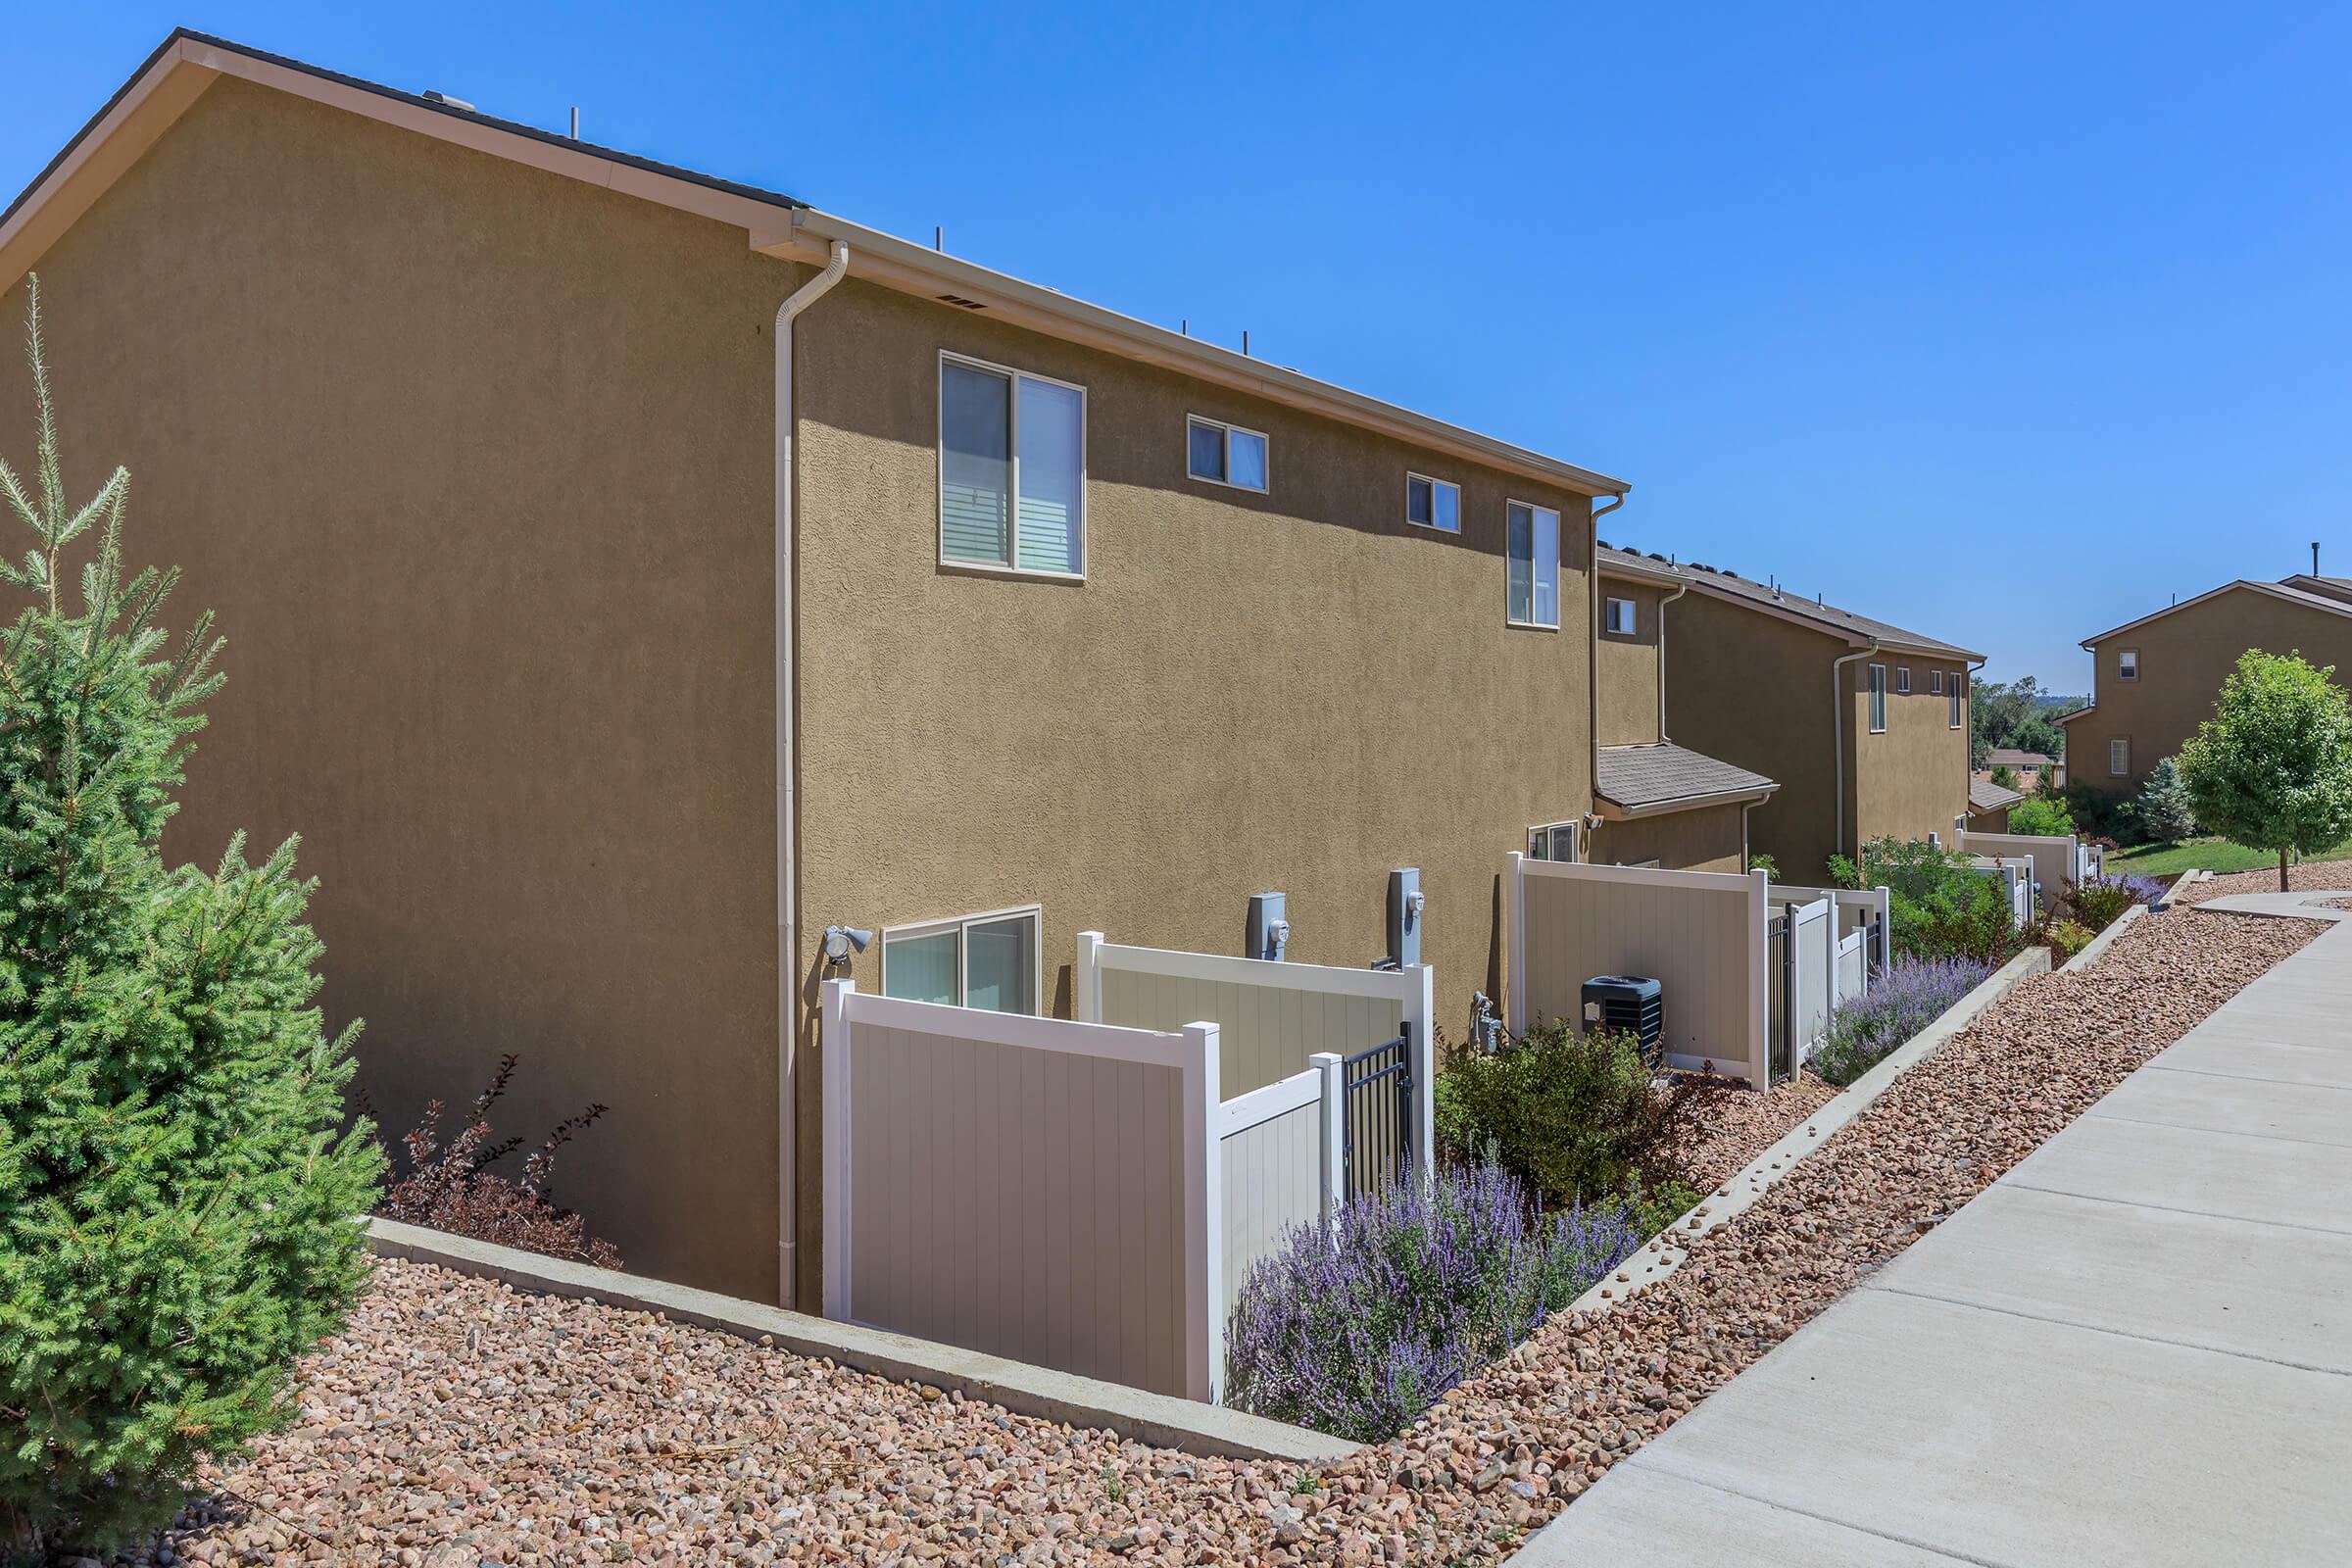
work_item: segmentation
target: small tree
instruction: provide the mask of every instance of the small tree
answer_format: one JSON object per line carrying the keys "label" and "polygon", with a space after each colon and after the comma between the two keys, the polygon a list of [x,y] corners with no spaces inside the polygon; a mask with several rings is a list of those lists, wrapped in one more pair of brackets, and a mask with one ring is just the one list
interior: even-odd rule
{"label": "small tree", "polygon": [[2016,835],[2063,837],[2075,832],[2075,825],[2064,800],[2036,794],[2014,804],[2009,809],[2007,831]]}
{"label": "small tree", "polygon": [[2293,654],[2279,657],[2249,648],[2224,683],[2213,717],[2204,721],[2179,754],[2179,768],[2198,823],[2245,847],[2277,852],[2281,892],[2287,890],[2289,854],[2308,854],[2331,846],[2352,831],[2352,710],[2332,680],[2333,667],[2318,668]]}
{"label": "small tree", "polygon": [[1989,781],[1995,785],[2005,788],[2014,789],[2017,785],[2017,772],[2011,764],[2001,763],[1993,766],[1990,770]]}
{"label": "small tree", "polygon": [[[294,876],[292,840],[256,868],[233,839],[216,872],[164,866],[159,847],[220,646],[205,615],[175,656],[155,621],[176,577],[150,567],[124,579],[120,541],[128,477],[119,468],[87,506],[67,506],[34,296],[29,340],[40,431],[31,486],[0,464],[0,492],[35,537],[21,564],[0,563],[0,581],[31,600],[0,639],[0,1560],[123,1544],[170,1521],[197,1456],[224,1451],[283,1418],[291,1359],[337,1326],[365,1277],[355,1217],[369,1208],[381,1157],[364,1124],[340,1132],[351,1034],[329,1041],[313,1004],[320,946],[301,921],[312,885]],[[76,573],[63,560],[67,547],[95,527],[99,546]]]}
{"label": "small tree", "polygon": [[2142,831],[2153,841],[2172,845],[2196,835],[2198,829],[2193,805],[2175,759],[2169,757],[2160,760],[2149,774],[2138,799],[2135,819]]}

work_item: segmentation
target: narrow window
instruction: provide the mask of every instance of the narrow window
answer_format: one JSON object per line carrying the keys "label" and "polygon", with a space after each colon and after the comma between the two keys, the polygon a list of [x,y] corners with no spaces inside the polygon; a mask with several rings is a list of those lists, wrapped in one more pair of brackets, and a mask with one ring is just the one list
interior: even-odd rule
{"label": "narrow window", "polygon": [[1188,473],[1196,479],[1260,492],[1268,491],[1268,442],[1263,433],[1196,416],[1188,416]]}
{"label": "narrow window", "polygon": [[1611,597],[1607,600],[1606,624],[1608,632],[1614,635],[1632,636],[1637,634],[1638,621],[1636,604],[1634,600]]}
{"label": "narrow window", "polygon": [[1452,483],[1421,474],[1407,472],[1406,518],[1408,522],[1446,532],[1458,533],[1460,525],[1460,488]]}
{"label": "narrow window", "polygon": [[1886,665],[1873,663],[1868,666],[1869,727],[1873,733],[1885,732],[1886,728]]}
{"label": "narrow window", "polygon": [[2112,777],[2127,777],[2130,773],[2130,741],[2128,737],[2114,737],[2109,742],[2109,770]]}
{"label": "narrow window", "polygon": [[1911,672],[1908,666],[1897,666],[1895,670],[1895,690],[1897,694],[1909,694],[1912,688]]}
{"label": "narrow window", "polygon": [[1080,576],[1084,568],[1085,392],[1080,387],[943,355],[940,389],[940,554],[943,562],[1067,577]]}
{"label": "narrow window", "polygon": [[1538,860],[1572,862],[1576,860],[1579,824],[1573,821],[1546,824],[1531,828],[1528,835],[1528,858]]}
{"label": "narrow window", "polygon": [[1558,511],[1511,501],[1507,514],[1506,618],[1514,624],[1553,628],[1559,627],[1560,514]]}
{"label": "narrow window", "polygon": [[882,953],[882,992],[889,997],[1005,1012],[1033,1014],[1037,1011],[1040,909],[1033,907],[884,930]]}
{"label": "narrow window", "polygon": [[1947,726],[1952,729],[1961,729],[1964,724],[1964,706],[1963,695],[1956,685],[1947,695]]}
{"label": "narrow window", "polygon": [[1940,694],[1944,691],[1943,671],[1936,669],[1930,672],[1930,695]]}
{"label": "narrow window", "polygon": [[2137,649],[2122,649],[2118,656],[2118,679],[2123,680],[2135,680],[2137,675]]}

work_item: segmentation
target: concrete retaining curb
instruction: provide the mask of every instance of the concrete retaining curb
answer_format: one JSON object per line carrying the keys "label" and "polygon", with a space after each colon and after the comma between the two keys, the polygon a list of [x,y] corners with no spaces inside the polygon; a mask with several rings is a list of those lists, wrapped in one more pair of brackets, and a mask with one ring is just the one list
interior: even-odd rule
{"label": "concrete retaining curb", "polygon": [[1782,1138],[1568,1308],[1571,1312],[1602,1310],[1675,1272],[1688,1257],[1688,1245],[1748,1208],[1804,1156],[1863,1111],[1905,1071],[1937,1052],[2027,978],[2049,969],[2049,949],[2037,945],[2017,956],[1917,1034]]}
{"label": "concrete retaining curb", "polygon": [[2062,966],[2062,972],[2074,972],[2085,969],[2094,964],[2122,932],[2145,913],[2150,906],[2136,904],[2130,906]]}
{"label": "concrete retaining curb", "polygon": [[522,1290],[653,1313],[899,1381],[923,1384],[1074,1428],[1108,1430],[1126,1439],[1204,1456],[1280,1459],[1318,1465],[1345,1458],[1360,1446],[1253,1415],[856,1325],[819,1318],[639,1276],[583,1265],[380,1218],[368,1220],[369,1244],[375,1252],[501,1281]]}

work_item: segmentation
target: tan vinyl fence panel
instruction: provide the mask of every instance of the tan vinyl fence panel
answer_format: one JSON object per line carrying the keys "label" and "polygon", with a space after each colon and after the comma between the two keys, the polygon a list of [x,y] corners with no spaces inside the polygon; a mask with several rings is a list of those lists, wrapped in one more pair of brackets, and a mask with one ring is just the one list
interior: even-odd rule
{"label": "tan vinyl fence panel", "polygon": [[1511,1025],[1522,1032],[1539,1019],[1582,1020],[1582,983],[1598,974],[1633,974],[1661,981],[1665,1042],[1670,1063],[1690,1068],[1711,1060],[1719,1071],[1766,1083],[1766,877],[1760,871],[1746,876],[1531,860],[1515,852],[1505,859],[1512,924]]}
{"label": "tan vinyl fence panel", "polygon": [[[1327,1189],[1324,1108],[1318,1083],[1315,1099],[1224,1137],[1219,1150],[1223,1187],[1224,1309],[1229,1315],[1250,1267],[1276,1249],[1293,1228],[1322,1221]],[[1310,1070],[1310,1075],[1319,1081],[1323,1074]]]}
{"label": "tan vinyl fence panel", "polygon": [[826,1315],[1165,1394],[1211,1398],[1220,1368],[1225,1299],[1213,1238],[1224,1181],[1216,1163],[1215,1029],[1153,1033],[862,996],[839,980],[827,983],[824,1051]]}
{"label": "tan vinyl fence panel", "polygon": [[[1222,1049],[1221,1085],[1228,1099],[1304,1071],[1311,1056],[1322,1052],[1348,1055],[1396,1036],[1405,1018],[1401,999],[1302,990],[1296,987],[1156,973],[1105,963],[1101,974],[1101,1008],[1098,1021],[1135,1028],[1167,1029],[1200,1019],[1219,1024]],[[1237,958],[1240,962],[1297,971],[1313,967]]]}
{"label": "tan vinyl fence panel", "polygon": [[2053,901],[2079,881],[2084,858],[2077,837],[1980,833],[1961,831],[1955,835],[1956,847],[1961,854],[1998,858],[2027,858],[2033,861],[2035,879],[2041,884],[2045,901]]}

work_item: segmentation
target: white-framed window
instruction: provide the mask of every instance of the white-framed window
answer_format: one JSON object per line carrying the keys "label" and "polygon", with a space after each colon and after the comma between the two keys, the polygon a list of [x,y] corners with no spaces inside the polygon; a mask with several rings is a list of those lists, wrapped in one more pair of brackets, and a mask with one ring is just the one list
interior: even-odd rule
{"label": "white-framed window", "polygon": [[1085,569],[1086,391],[1083,387],[941,351],[939,404],[939,553],[942,564],[1065,578],[1082,578]]}
{"label": "white-framed window", "polygon": [[1911,672],[1909,666],[1897,666],[1895,670],[1895,693],[1900,694],[1909,694],[1912,689]]}
{"label": "white-framed window", "polygon": [[1606,600],[1606,630],[1613,635],[1632,636],[1638,633],[1638,616],[1636,600],[1611,597]]}
{"label": "white-framed window", "polygon": [[1931,695],[1942,694],[1944,690],[1944,675],[1940,669],[1933,669],[1930,673],[1930,685],[1929,690]]}
{"label": "white-framed window", "polygon": [[883,929],[881,992],[891,997],[1013,1013],[1036,1014],[1042,983],[1041,906],[1028,906]]}
{"label": "white-framed window", "polygon": [[1460,532],[1460,490],[1457,484],[1409,471],[1406,478],[1406,520],[1410,523],[1451,533]]}
{"label": "white-framed window", "polygon": [[1530,859],[1568,862],[1577,861],[1580,824],[1572,820],[1540,825],[1529,829],[1527,855]]}
{"label": "white-framed window", "polygon": [[2113,737],[2109,743],[2109,771],[2111,776],[2128,777],[2131,771],[2130,737]]}
{"label": "white-framed window", "polygon": [[1268,438],[1264,433],[1197,416],[1188,416],[1188,473],[1195,479],[1263,493],[1269,490]]}
{"label": "white-framed window", "polygon": [[2117,674],[2120,680],[2135,680],[2138,672],[2138,652],[2134,647],[2119,650]]}
{"label": "white-framed window", "polygon": [[1560,573],[1561,516],[1556,510],[1514,501],[1507,503],[1506,551],[1506,617],[1512,624],[1557,629],[1560,623]]}
{"label": "white-framed window", "polygon": [[1956,682],[1947,695],[1947,727],[1958,730],[1964,726],[1964,696]]}
{"label": "white-framed window", "polygon": [[1886,666],[1876,663],[1868,664],[1869,728],[1874,734],[1886,731],[1887,699]]}

